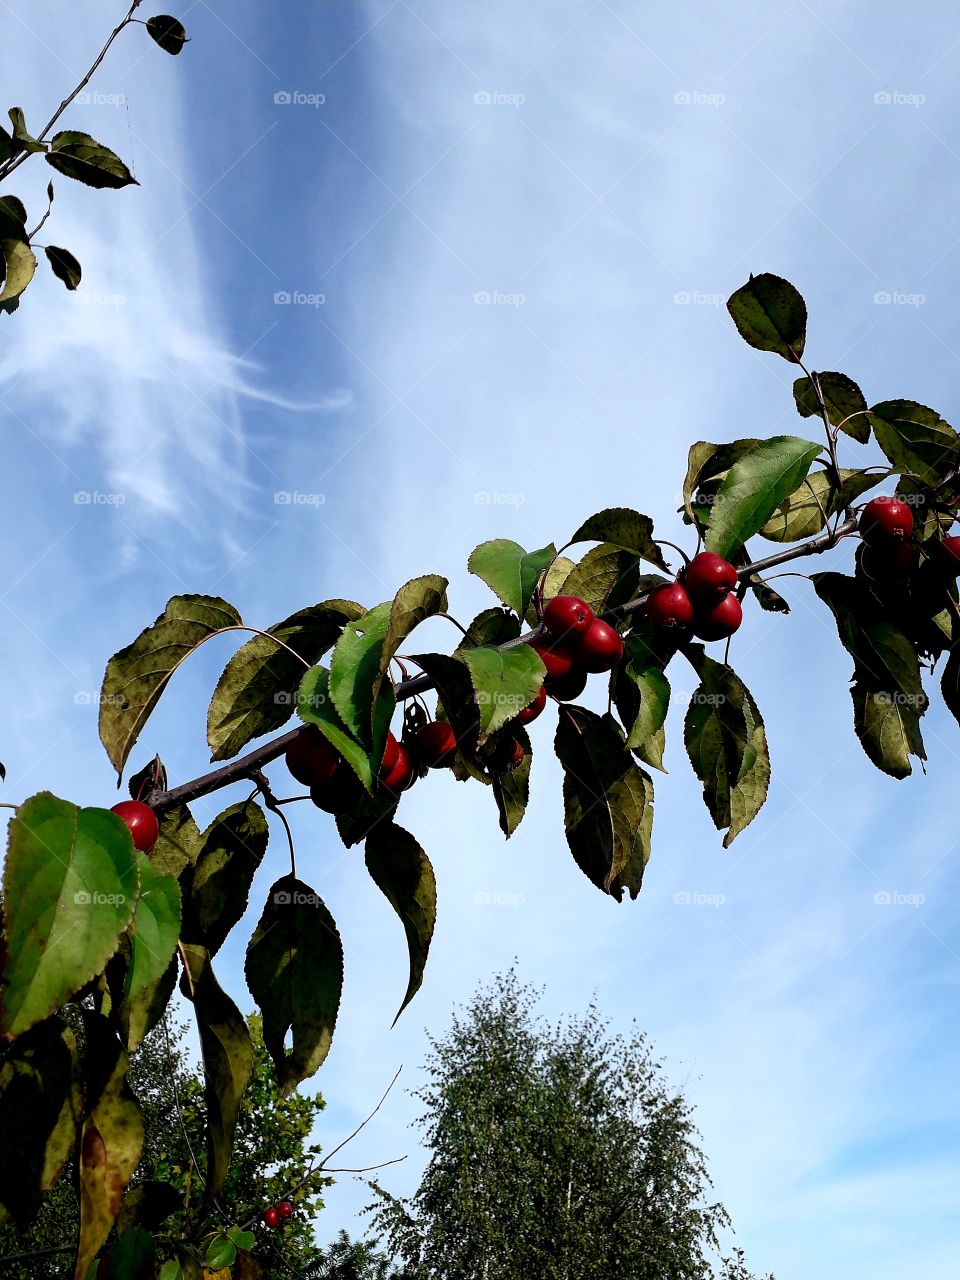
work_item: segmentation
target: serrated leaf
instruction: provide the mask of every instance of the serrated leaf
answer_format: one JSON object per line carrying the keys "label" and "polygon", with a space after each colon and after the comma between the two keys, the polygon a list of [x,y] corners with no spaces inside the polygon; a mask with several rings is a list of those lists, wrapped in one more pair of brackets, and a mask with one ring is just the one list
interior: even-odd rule
{"label": "serrated leaf", "polygon": [[422,621],[441,612],[446,612],[448,605],[446,591],[448,580],[438,575],[423,575],[410,581],[400,588],[390,606],[387,626],[381,649],[379,677],[374,681],[373,692],[374,699],[378,696],[383,679],[387,677],[390,663],[404,641]]}
{"label": "serrated leaf", "polygon": [[597,615],[628,601],[665,580],[661,575],[640,575],[640,558],[635,554],[607,543],[590,549],[573,569],[563,584],[562,593],[582,598]]}
{"label": "serrated leaf", "polygon": [[726,557],[760,530],[783,500],[798,488],[806,476],[813,460],[821,451],[820,445],[796,437],[780,436],[762,442],[739,459],[730,469],[723,481],[712,506],[705,541],[706,548]]}
{"label": "serrated leaf", "polygon": [[167,15],[154,15],[145,22],[148,33],[161,49],[174,56],[179,54],[188,40],[185,29],[177,19]]}
{"label": "serrated leaf", "polygon": [[401,921],[406,935],[410,966],[409,980],[403,1000],[394,1020],[394,1024],[420,987],[436,919],[436,880],[429,858],[412,835],[404,829],[394,824],[383,823],[370,833],[365,846],[366,867],[374,882],[391,904]]}
{"label": "serrated leaf", "polygon": [[37,260],[30,247],[25,241],[17,239],[3,239],[0,244],[4,265],[4,280],[3,287],[0,291],[0,312],[10,313],[17,309],[20,297],[32,280],[36,270]]}
{"label": "serrated leaf", "polygon": [[42,1193],[53,1188],[75,1146],[81,1121],[82,1097],[79,1062],[74,1032],[58,1017],[51,1017],[26,1031],[6,1052],[0,1062],[0,1131],[9,1152],[16,1152],[16,1159],[0,1160],[0,1211],[10,1215],[23,1227],[39,1208]]}
{"label": "serrated leaf", "polygon": [[500,827],[506,838],[510,837],[522,821],[529,799],[529,780],[532,763],[532,749],[529,737],[524,726],[517,723],[509,732],[524,748],[524,758],[517,767],[505,773],[494,775],[492,782],[492,789],[498,808]]}
{"label": "serrated leaf", "polygon": [[132,918],[138,885],[135,851],[128,830],[118,816],[98,808],[82,809],[45,791],[22,803],[8,826],[8,852],[3,881],[5,953],[0,989],[0,1032],[9,1040],[48,1016],[104,968]]}
{"label": "serrated leaf", "polygon": [[103,1015],[84,1012],[86,1081],[84,1102],[85,1110],[79,1158],[80,1236],[76,1260],[75,1279],[83,1280],[91,1263],[106,1240],[119,1212],[126,1187],[138,1164],[142,1148],[144,1131],[143,1120],[128,1083],[128,1058]]}
{"label": "serrated leaf", "polygon": [[508,539],[492,539],[477,546],[471,554],[467,563],[468,570],[483,580],[506,606],[523,618],[540,575],[556,558],[556,547],[552,544],[529,554],[520,544]]}
{"label": "serrated leaf", "polygon": [[515,717],[538,696],[546,672],[544,665],[538,654],[529,645],[523,644],[504,651],[487,646],[461,650],[458,657],[468,667],[480,716],[480,743],[485,742],[493,733]]}
{"label": "serrated leaf", "polygon": [[65,286],[70,291],[76,290],[81,281],[82,273],[82,268],[75,256],[65,249],[54,246],[47,246],[44,251],[53,273]]}
{"label": "serrated leaf", "polygon": [[123,991],[116,1013],[125,1041],[126,1052],[133,1052],[160,1016],[166,1001],[162,1001],[158,1011],[155,996],[159,992],[169,995],[173,984],[171,965],[176,954],[181,922],[181,900],[179,883],[171,875],[159,874],[146,854],[137,853],[140,885],[133,919],[129,928],[131,939],[131,954],[125,970]]}
{"label": "serrated leaf", "polygon": [[867,586],[858,579],[834,572],[825,572],[811,575],[817,595],[833,612],[841,642],[854,660],[863,678],[875,689],[890,692],[899,690],[915,699],[923,698],[917,654],[913,646],[900,629],[886,616]]}
{"label": "serrated leaf", "polygon": [[632,552],[665,572],[669,571],[660,548],[653,540],[653,520],[630,508],[608,508],[592,516],[580,526],[570,539],[571,544],[589,540],[610,544]]}
{"label": "serrated leaf", "polygon": [[54,169],[66,176],[98,189],[119,189],[131,184],[138,185],[128,168],[116,154],[85,133],[65,129],[54,135],[45,158]]}
{"label": "serrated leaf", "polygon": [[625,888],[633,900],[640,891],[645,866],[649,858],[652,815],[652,782],[636,764],[624,742],[609,721],[582,707],[563,704],[560,708],[554,748],[564,770],[563,788],[567,842],[578,866],[597,887],[620,902]]}
{"label": "serrated leaf", "polygon": [[468,626],[466,636],[460,640],[454,652],[458,656],[463,650],[488,645],[499,646],[519,636],[521,632],[521,623],[515,614],[504,608],[494,606],[483,611],[474,618]]}
{"label": "serrated leaf", "polygon": [[183,917],[182,931],[184,939],[203,946],[212,959],[246,909],[250,887],[266,851],[269,837],[269,829],[264,813],[252,799],[231,806],[218,815],[203,834],[201,846],[193,868],[184,878]]}
{"label": "serrated leaf", "polygon": [[[551,564],[543,580],[542,586],[543,600],[548,601],[561,592],[564,582],[575,567],[575,561],[564,555],[558,555]],[[536,626],[539,620],[533,602],[530,603],[525,616],[525,620],[530,627]]]}
{"label": "serrated leaf", "polygon": [[212,1271],[218,1271],[231,1266],[235,1262],[237,1254],[237,1248],[233,1241],[225,1233],[217,1232],[209,1239],[204,1250],[203,1259],[205,1267]]}
{"label": "serrated leaf", "polygon": [[[228,662],[212,696],[207,715],[207,738],[213,761],[229,759],[238,754],[252,739],[274,731],[286,723],[296,707],[297,691],[304,674],[303,661],[312,666],[336,643],[345,624],[363,615],[363,606],[347,600],[329,600],[298,611],[269,629],[268,634],[285,644],[284,648],[263,636],[255,636],[241,647]],[[303,662],[299,662],[288,649],[299,655]]]}
{"label": "serrated leaf", "polygon": [[753,276],[728,299],[727,308],[740,334],[748,344],[759,350],[773,352],[792,362],[799,360],[804,351],[807,314],[805,302],[794,286],[784,279],[769,273]]}
{"label": "serrated leaf", "polygon": [[[264,1043],[276,1067],[281,1098],[287,1096],[299,1083],[314,1075],[329,1053],[342,992],[343,974],[343,948],[333,917],[313,888],[288,874],[274,883],[246,952],[245,970],[248,986],[262,1013]],[[285,1038],[292,1031],[292,1050],[285,1050]]]}
{"label": "serrated leaf", "polygon": [[412,660],[434,681],[445,717],[453,727],[457,742],[459,755],[467,767],[467,775],[483,782],[489,782],[489,778],[477,758],[476,749],[480,731],[480,708],[476,701],[470,670],[462,660],[462,651],[457,658],[440,654],[415,654]]}
{"label": "serrated leaf", "polygon": [[[302,720],[319,728],[330,743],[344,758],[360,779],[368,793],[372,794],[378,768],[374,768],[373,759],[382,760],[382,746],[378,758],[361,746],[350,733],[337,713],[329,692],[329,671],[319,666],[311,669],[303,678],[298,695],[298,712]],[[387,706],[385,698],[381,695],[377,706]],[[381,741],[386,740],[384,731]]]}
{"label": "serrated leaf", "polygon": [[669,705],[670,691],[669,681],[662,670],[652,665],[639,665],[631,659],[626,665],[626,674],[634,683],[640,695],[639,707],[632,726],[628,726],[627,747],[638,752],[647,764],[659,770],[663,770],[662,754],[663,750],[663,730]]}
{"label": "serrated leaf", "polygon": [[194,863],[202,844],[202,835],[187,806],[182,805],[163,811],[159,816],[159,836],[150,856],[155,871],[159,874],[179,877],[184,868]]}
{"label": "serrated leaf", "polygon": [[200,595],[184,595],[171,597],[164,612],[129,645],[115,654],[107,663],[100,699],[99,731],[102,743],[117,772],[121,774],[129,753],[176,667],[202,642],[223,629],[241,625],[240,616],[233,607],[220,598]]}
{"label": "serrated leaf", "polygon": [[750,692],[732,669],[707,657],[700,645],[691,645],[685,652],[701,679],[687,710],[684,726],[684,741],[695,773],[703,785],[704,802],[718,830],[728,828],[722,844],[726,849],[757,814],[765,801],[770,779],[770,763],[763,721]]}
{"label": "serrated leaf", "polygon": [[360,618],[348,623],[334,649],[330,664],[329,693],[338,714],[349,732],[369,751],[373,746],[372,727],[374,706],[381,679],[381,655],[390,620],[392,602],[385,602],[364,613]]}
{"label": "serrated leaf", "polygon": [[[859,386],[845,374],[837,372],[825,372],[812,374],[817,380],[829,422],[860,443],[867,443],[870,436],[870,426],[866,412],[867,403]],[[821,416],[821,406],[811,379],[805,375],[794,382],[793,393],[798,413],[803,417]]]}
{"label": "serrated leaf", "polygon": [[14,152],[24,152],[35,154],[46,150],[47,144],[39,141],[32,136],[26,128],[24,114],[20,107],[13,107],[8,110],[8,116],[13,126]]}
{"label": "serrated leaf", "polygon": [[922,760],[926,759],[920,728],[921,711],[909,695],[873,690],[864,682],[855,680],[851,688],[854,711],[854,723],[855,731],[869,759],[882,771],[896,778],[904,778],[912,773],[909,757],[912,753]]}
{"label": "serrated leaf", "polygon": [[345,812],[336,814],[335,824],[341,839],[347,848],[363,842],[377,824],[391,818],[399,802],[397,796],[387,788],[380,787],[375,790],[373,796],[363,792],[359,803]]}
{"label": "serrated leaf", "polygon": [[851,505],[864,493],[882,482],[887,474],[840,468],[841,485],[839,489],[834,485],[831,473],[824,469],[811,472],[797,490],[784,499],[760,531],[762,536],[776,542],[792,542],[812,537],[825,527],[824,512],[829,517]]}
{"label": "serrated leaf", "polygon": [[234,1003],[223,991],[214,977],[208,953],[200,946],[185,943],[183,949],[190,978],[189,989],[197,1020],[203,1059],[207,1123],[206,1136],[207,1154],[205,1204],[211,1203],[228,1172],[240,1106],[254,1063],[254,1053],[245,1021]]}
{"label": "serrated leaf", "polygon": [[709,497],[711,503],[719,486],[733,464],[763,441],[757,438],[746,438],[723,444],[716,444],[704,441],[695,442],[689,449],[687,471],[683,485],[683,496],[684,510],[692,523],[699,517],[701,523],[706,523],[703,507],[705,498]]}
{"label": "serrated leaf", "polygon": [[960,466],[960,435],[932,409],[909,400],[890,400],[873,406],[870,410],[870,421],[880,448],[896,470],[910,473],[930,488],[935,488]]}

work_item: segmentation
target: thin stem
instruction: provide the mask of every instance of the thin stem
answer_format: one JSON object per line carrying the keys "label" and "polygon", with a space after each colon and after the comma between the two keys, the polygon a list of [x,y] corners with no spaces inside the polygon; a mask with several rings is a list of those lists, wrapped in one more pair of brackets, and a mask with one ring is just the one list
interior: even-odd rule
{"label": "thin stem", "polygon": [[443,618],[451,622],[454,626],[458,628],[464,637],[475,643],[469,635],[468,631],[451,615],[445,612],[438,612],[435,616]]}
{"label": "thin stem", "polygon": [[268,779],[259,770],[255,778],[258,784],[258,788],[263,797],[265,806],[279,818],[282,823],[286,833],[289,848],[292,878],[297,878],[295,851],[291,828],[285,815],[280,808],[280,803],[273,794]]}
{"label": "thin stem", "polygon": [[690,558],[682,548],[669,541],[661,539],[652,539],[656,546],[667,546],[676,551],[683,559],[685,566],[689,566]]}

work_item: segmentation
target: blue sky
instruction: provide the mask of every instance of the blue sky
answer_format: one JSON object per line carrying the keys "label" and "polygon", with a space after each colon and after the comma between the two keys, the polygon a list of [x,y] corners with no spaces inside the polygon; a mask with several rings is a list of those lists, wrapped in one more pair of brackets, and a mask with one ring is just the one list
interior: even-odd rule
{"label": "blue sky", "polygon": [[[502,535],[532,547],[563,540],[595,509],[622,503],[650,513],[661,536],[690,543],[675,514],[689,442],[806,430],[792,408],[790,367],[743,345],[721,303],[752,271],[784,274],[807,296],[811,365],[854,375],[871,400],[912,396],[956,422],[960,15],[942,4],[682,3],[244,3],[181,7],[193,41],[176,61],[128,30],[67,120],[120,151],[143,186],[104,194],[59,181],[49,238],[76,251],[86,275],[76,297],[41,277],[7,326],[0,362],[5,474],[1,647],[8,799],[47,787],[80,803],[112,803],[114,779],[97,741],[95,697],[105,660],[182,591],[221,593],[261,627],[327,596],[377,603],[420,572],[450,577],[452,611],[466,620],[489,599],[464,566],[476,542]],[[957,1276],[960,1112],[954,1008],[960,975],[955,814],[958,727],[936,700],[925,720],[928,772],[898,785],[874,771],[852,736],[847,659],[807,582],[785,578],[791,618],[748,612],[731,657],[765,714],[775,774],[767,807],[730,850],[723,853],[682,750],[679,716],[693,681],[677,672],[664,778],[658,776],[653,856],[639,901],[617,906],[584,881],[565,848],[550,713],[534,726],[535,794],[521,831],[505,846],[489,794],[435,776],[404,799],[402,820],[430,852],[438,873],[441,914],[423,988],[394,1031],[388,1029],[406,980],[399,925],[325,815],[295,813],[301,873],[324,895],[344,934],[347,982],[335,1045],[316,1082],[329,1101],[320,1140],[332,1146],[370,1109],[399,1064],[407,1088],[454,1004],[515,957],[552,1017],[597,999],[618,1030],[637,1020],[695,1104],[715,1183],[753,1265],[786,1280]],[[4,2],[7,95],[36,123],[81,75],[122,5]],[[223,637],[179,672],[131,762],[160,751],[174,780],[203,772],[205,701],[233,644]],[[410,1153],[384,1180],[396,1192],[412,1190],[423,1159],[407,1126],[418,1105],[398,1088],[352,1149],[353,1165]],[[319,1237],[357,1226],[364,1190],[346,1178],[331,1191]],[[243,927],[221,953],[220,977],[244,1007]],[[252,920],[285,858],[277,833],[271,861],[254,886]],[[16,189],[36,208],[47,176],[40,167]],[[449,649],[453,632],[431,623],[421,642]],[[202,825],[219,810],[220,797],[195,806]]]}

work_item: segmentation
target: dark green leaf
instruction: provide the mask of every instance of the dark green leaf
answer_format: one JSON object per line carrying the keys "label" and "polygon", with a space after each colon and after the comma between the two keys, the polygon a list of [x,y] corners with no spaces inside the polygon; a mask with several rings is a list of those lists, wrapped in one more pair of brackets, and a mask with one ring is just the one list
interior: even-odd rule
{"label": "dark green leaf", "polygon": [[870,419],[878,444],[895,469],[911,473],[930,488],[935,488],[960,466],[960,435],[933,410],[909,400],[892,400],[875,405],[870,410]]}
{"label": "dark green leaf", "polygon": [[129,928],[131,942],[129,958],[126,965],[122,995],[116,1010],[128,1052],[133,1052],[161,1015],[173,985],[172,965],[180,932],[181,914],[180,886],[171,875],[159,874],[147,856],[137,853],[140,886],[133,920]]}
{"label": "dark green leaf", "polygon": [[207,718],[207,737],[214,761],[233,758],[254,738],[275,731],[286,723],[296,707],[298,688],[304,673],[303,662],[313,665],[336,643],[344,626],[364,614],[362,606],[347,600],[329,600],[298,611],[268,630],[268,635],[277,638],[286,648],[263,636],[255,636],[241,647],[226,665],[210,702]]}
{"label": "dark green leaf", "polygon": [[156,1266],[154,1241],[149,1232],[138,1226],[122,1233],[109,1249],[108,1275],[123,1280],[154,1280],[156,1273]]}
{"label": "dark green leaf", "polygon": [[177,1189],[170,1183],[149,1179],[138,1183],[128,1191],[118,1218],[117,1231],[124,1232],[134,1227],[141,1227],[148,1231],[154,1231],[181,1206],[181,1197]]}
{"label": "dark green leaf", "polygon": [[907,637],[885,614],[864,582],[832,571],[811,575],[817,594],[833,612],[842,644],[855,661],[861,678],[869,682],[874,690],[907,694],[916,699],[922,699],[923,695],[916,652]]}
{"label": "dark green leaf", "polygon": [[80,264],[76,258],[67,250],[53,246],[46,246],[45,253],[54,275],[62,282],[68,290],[76,290],[81,280],[82,272]]}
{"label": "dark green leaf", "polygon": [[[332,745],[344,758],[360,779],[368,793],[373,793],[375,779],[383,753],[381,745],[379,756],[360,745],[347,729],[337,712],[329,695],[329,672],[320,666],[311,669],[302,680],[298,696],[298,713],[304,722],[317,726]],[[382,694],[377,707],[389,705]],[[386,738],[384,733],[380,743]]]}
{"label": "dark green leaf", "polygon": [[154,869],[157,873],[179,877],[184,868],[195,862],[202,843],[202,835],[186,805],[182,805],[165,811],[160,815],[160,834],[150,856]]}
{"label": "dark green leaf", "polygon": [[108,662],[101,691],[99,730],[104,747],[119,775],[139,734],[175,669],[201,643],[220,630],[240,626],[241,620],[235,609],[221,598],[199,595],[171,597],[164,612],[129,645],[114,655]]}
{"label": "dark green leaf", "polygon": [[925,697],[918,702],[914,696],[899,692],[877,691],[864,682],[855,680],[851,688],[854,710],[854,722],[855,730],[867,756],[879,769],[896,778],[903,778],[911,774],[910,753],[925,761],[926,757],[920,730],[920,717],[927,706]]}
{"label": "dark green leaf", "polygon": [[705,542],[707,548],[725,557],[760,530],[783,500],[800,486],[822,446],[796,437],[780,436],[762,442],[733,465],[721,485],[712,507]]}
{"label": "dark green leaf", "polygon": [[797,490],[784,499],[760,531],[761,535],[776,542],[789,542],[803,540],[819,533],[825,526],[824,513],[829,517],[851,505],[865,492],[882,482],[887,473],[868,472],[840,468],[841,485],[839,491],[833,482],[832,474],[825,469],[811,472]]}
{"label": "dark green leaf", "polygon": [[82,809],[45,791],[22,803],[8,826],[8,855],[4,871],[5,960],[0,989],[0,1032],[11,1039],[46,1017],[104,969],[131,920],[138,889],[137,865],[130,833],[118,816],[98,807]]}
{"label": "dark green leaf", "polygon": [[232,805],[218,816],[203,834],[201,847],[194,866],[186,875],[183,908],[183,939],[202,945],[212,958],[246,909],[250,887],[267,848],[269,829],[263,812],[253,800]]}
{"label": "dark green leaf", "polygon": [[22,201],[15,196],[9,195],[0,197],[0,240],[9,239],[26,241],[27,237],[26,228],[27,211]]}
{"label": "dark green leaf", "polygon": [[175,55],[179,54],[188,40],[185,29],[177,19],[167,15],[155,15],[147,20],[146,25],[149,36],[168,54]]}
{"label": "dark green leaf", "polygon": [[406,936],[410,963],[410,974],[406,992],[394,1021],[398,1018],[420,987],[436,918],[436,880],[430,861],[414,837],[402,828],[393,824],[383,823],[372,831],[366,841],[365,858],[367,868],[372,878],[391,904],[402,922]]}
{"label": "dark green leaf", "polygon": [[653,807],[651,780],[635,763],[624,742],[608,720],[578,706],[562,704],[554,747],[564,771],[563,787],[566,837],[575,861],[587,877],[604,892],[621,901],[625,888],[634,900],[641,887],[644,870],[650,854],[650,839]]}
{"label": "dark green leaf", "polygon": [[607,543],[632,552],[666,572],[668,568],[660,548],[653,540],[653,521],[648,517],[628,508],[610,508],[597,513],[582,524],[569,540],[571,544],[590,540]]}
{"label": "dark green leaf", "polygon": [[[870,426],[866,412],[867,403],[858,385],[846,375],[838,372],[824,372],[811,375],[817,379],[829,422],[860,443],[867,443],[870,435]],[[811,379],[805,376],[795,381],[793,388],[795,402],[799,414],[804,417],[821,416],[821,406]]]}
{"label": "dark green leaf", "polygon": [[119,189],[131,184],[137,185],[136,180],[119,157],[85,133],[69,130],[59,132],[52,137],[46,161],[60,173],[95,188]]}
{"label": "dark green leaf", "polygon": [[385,602],[364,613],[360,618],[348,623],[334,649],[330,664],[329,693],[337,712],[349,732],[369,751],[373,746],[372,729],[374,705],[381,680],[381,655],[391,616],[392,602]]}
{"label": "dark green leaf", "polygon": [[787,281],[768,272],[757,276],[751,276],[747,284],[738,289],[728,300],[727,307],[740,334],[748,344],[759,350],[773,352],[792,362],[797,362],[804,351],[807,316],[806,306],[800,293]]}
{"label": "dark green leaf", "polygon": [[475,752],[480,731],[480,708],[476,701],[470,670],[460,658],[437,654],[415,654],[413,660],[435,683],[444,715],[454,729],[460,755],[469,767],[465,776],[470,776],[485,782],[489,780]]}
{"label": "dark green leaf", "polygon": [[688,464],[683,486],[683,503],[687,515],[692,522],[697,518],[704,524],[708,522],[710,507],[721,482],[735,462],[753,450],[762,440],[755,438],[745,438],[725,444],[715,444],[703,441],[695,442],[688,451]]}
{"label": "dark green leaf", "polygon": [[565,580],[562,593],[580,597],[598,614],[630,600],[665,580],[659,575],[641,575],[639,571],[640,560],[637,555],[609,544],[601,544],[587,552]]}
{"label": "dark green leaf", "polygon": [[27,130],[25,124],[24,113],[20,107],[13,107],[8,110],[8,114],[13,126],[13,153],[23,152],[32,153],[39,153],[47,150],[47,144],[34,139]]}
{"label": "dark green leaf", "polygon": [[521,625],[516,615],[507,609],[499,607],[492,607],[483,611],[474,618],[467,628],[467,634],[459,643],[454,652],[458,654],[465,650],[487,645],[500,646],[520,635]]}
{"label": "dark green leaf", "polygon": [[[274,1062],[281,1096],[286,1097],[299,1083],[314,1075],[327,1056],[334,1031],[343,983],[343,947],[332,916],[313,888],[288,874],[272,885],[262,914],[247,949],[245,971],[248,986],[262,1013],[264,1043]],[[285,1050],[285,1038],[292,1031],[292,1050]]]}
{"label": "dark green leaf", "polygon": [[507,839],[511,836],[523,818],[529,798],[529,779],[532,762],[532,750],[529,737],[523,725],[517,724],[510,729],[510,735],[521,743],[525,753],[523,761],[515,768],[505,773],[493,776],[492,789],[498,807],[500,827]]}
{"label": "dark green leaf", "polygon": [[373,688],[374,698],[378,695],[382,681],[388,674],[390,662],[404,641],[422,621],[441,612],[446,612],[448,605],[446,591],[448,580],[438,575],[424,575],[408,582],[400,588],[390,607],[388,622],[380,654],[380,671]]}
{"label": "dark green leaf", "polygon": [[545,674],[544,664],[537,653],[525,643],[504,651],[490,647],[461,650],[459,654],[460,659],[468,667],[480,716],[480,744],[500,728],[515,717],[538,696]]}

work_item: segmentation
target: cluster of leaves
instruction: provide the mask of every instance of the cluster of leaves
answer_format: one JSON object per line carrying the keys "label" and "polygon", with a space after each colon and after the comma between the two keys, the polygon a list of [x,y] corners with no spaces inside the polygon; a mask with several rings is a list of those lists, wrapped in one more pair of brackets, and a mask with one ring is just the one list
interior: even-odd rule
{"label": "cluster of leaves", "polygon": [[[88,134],[71,129],[50,133],[66,106],[77,95],[103,57],[102,53],[93,69],[35,137],[30,133],[21,107],[9,108],[10,131],[0,126],[0,183],[32,155],[41,155],[55,172],[96,189],[119,189],[137,182],[120,157]],[[53,182],[47,184],[47,209],[34,228],[28,231],[28,210],[16,195],[0,195],[0,313],[17,310],[20,298],[33,279],[38,264],[33,248],[42,248],[53,273],[69,291],[77,289],[82,277],[81,265],[71,252],[55,245],[37,245],[35,237],[49,217],[54,199]],[[168,53],[177,55],[186,43],[187,35],[180,21],[167,15],[154,15],[143,24],[151,38]],[[123,28],[136,20],[131,16],[142,0],[136,0],[107,43],[107,48]]]}
{"label": "cluster of leaves", "polygon": [[[127,1084],[127,1056],[159,1020],[178,978],[197,1018],[205,1070],[205,1214],[228,1176],[235,1130],[255,1059],[245,1019],[214,977],[213,959],[246,908],[252,881],[265,856],[269,831],[265,809],[280,810],[261,768],[281,755],[289,733],[240,756],[253,740],[283,729],[294,713],[328,740],[358,780],[358,801],[335,820],[345,846],[364,844],[367,872],[398,914],[409,946],[409,976],[400,1012],[421,984],[436,915],[436,879],[427,854],[395,818],[401,798],[379,785],[378,772],[398,701],[415,722],[410,695],[431,686],[456,738],[455,777],[490,787],[505,836],[515,832],[527,806],[532,758],[530,738],[515,717],[541,693],[546,668],[528,641],[539,633],[536,604],[561,593],[579,597],[622,631],[626,659],[610,674],[608,712],[561,702],[554,749],[562,767],[566,837],[575,862],[594,885],[617,901],[638,895],[650,853],[654,772],[663,768],[670,662],[688,662],[698,679],[684,718],[684,743],[708,810],[727,846],[755,818],[768,792],[770,764],[763,718],[741,677],[678,628],[655,628],[643,614],[644,599],[669,571],[649,518],[633,509],[611,507],[586,520],[559,551],[553,543],[531,552],[506,539],[483,542],[467,565],[499,600],[471,621],[453,653],[401,653],[424,620],[448,614],[447,579],[433,573],[415,578],[373,608],[337,598],[306,607],[247,641],[229,660],[209,701],[207,735],[213,762],[228,762],[184,791],[194,796],[249,778],[263,797],[232,804],[202,832],[156,758],[128,780],[131,795],[151,800],[162,813],[160,840],[149,859],[137,852],[117,815],[41,793],[22,803],[11,822],[5,874],[4,962],[0,978],[0,1032],[10,1043],[0,1077],[0,1106],[18,1110],[19,1090],[32,1089],[47,1121],[30,1126],[31,1171],[0,1202],[17,1219],[28,1213],[76,1149],[83,1193],[78,1278],[106,1240],[139,1157],[142,1124]],[[960,494],[960,437],[933,411],[905,400],[868,404],[845,374],[808,372],[802,364],[807,308],[790,283],[766,274],[751,279],[728,302],[730,313],[746,341],[803,367],[793,393],[801,417],[821,416],[825,443],[792,436],[692,445],[681,515],[702,545],[740,566],[740,596],[752,590],[762,608],[786,610],[747,544],[755,535],[786,546],[772,561],[824,551],[855,530],[854,503],[873,486],[889,478],[916,512],[916,554],[923,563]],[[955,584],[921,572],[907,589],[888,591],[861,573],[814,575],[817,592],[836,615],[841,640],[854,659],[855,727],[870,758],[895,777],[910,772],[908,754],[923,755],[918,723],[926,705],[918,671],[952,646],[958,612]],[[334,920],[319,894],[297,875],[292,865],[273,882],[247,950],[246,975],[284,1096],[317,1071],[330,1048],[342,990],[343,948]],[[182,595],[107,664],[100,703],[100,737],[120,778],[147,720],[180,663],[213,635],[246,629],[233,605],[214,596]],[[886,464],[847,469],[838,464],[839,435],[861,446],[875,438]],[[57,1010],[83,993],[90,995],[83,1055]],[[960,711],[960,661],[951,655],[943,677],[947,704]],[[496,764],[513,736],[524,744],[524,762],[510,773]],[[416,681],[392,679],[396,663],[420,668]],[[586,541],[595,544],[576,562],[563,552]]]}

